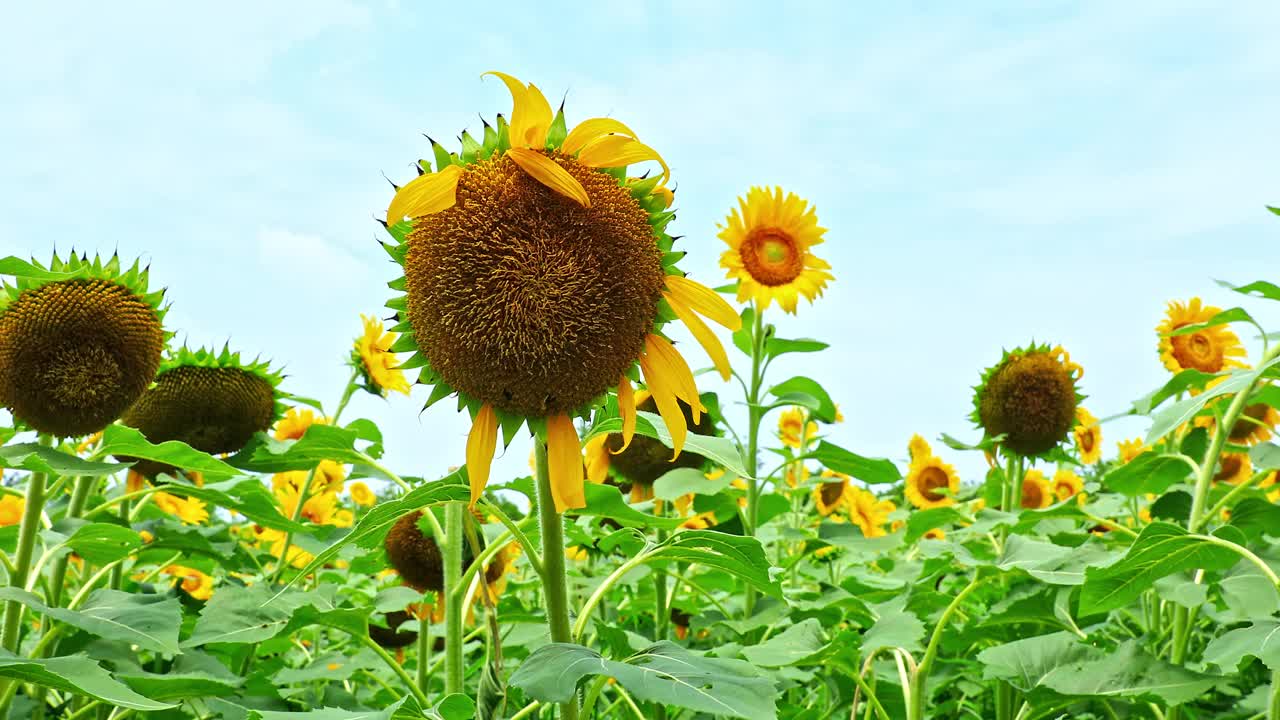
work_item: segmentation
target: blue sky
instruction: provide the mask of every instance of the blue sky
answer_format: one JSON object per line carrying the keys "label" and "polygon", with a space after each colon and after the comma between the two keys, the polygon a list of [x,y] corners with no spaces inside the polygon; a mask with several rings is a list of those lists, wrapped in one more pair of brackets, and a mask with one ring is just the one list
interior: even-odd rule
{"label": "blue sky", "polygon": [[[826,338],[828,352],[775,366],[778,380],[802,371],[823,381],[848,418],[830,439],[863,454],[903,459],[910,434],[976,436],[966,419],[977,374],[1006,348],[1034,338],[1063,344],[1084,367],[1088,406],[1104,417],[1165,380],[1153,330],[1167,300],[1198,295],[1225,307],[1243,302],[1272,329],[1280,328],[1280,309],[1217,289],[1214,278],[1247,282],[1280,269],[1279,221],[1262,206],[1280,204],[1279,6],[1272,2],[811,3],[667,2],[500,4],[427,11],[422,3],[219,3],[214,10],[170,3],[103,5],[30,4],[5,14],[0,43],[0,254],[47,256],[53,246],[144,256],[172,303],[170,323],[193,344],[221,342],[283,362],[291,391],[335,401],[360,313],[380,312],[396,269],[376,243],[390,190],[382,176],[407,180],[413,160],[430,152],[422,132],[444,140],[511,106],[501,83],[480,73],[498,68],[539,84],[552,98],[566,94],[570,122],[601,114],[620,117],[667,157],[678,185],[676,222],[693,278],[718,283],[716,225],[750,184],[778,184],[813,201],[829,233],[820,250],[837,277],[826,296],[794,317],[774,317],[783,335]],[[347,416],[377,419],[386,432],[390,464],[405,474],[433,476],[462,461],[467,422],[447,402],[419,415],[425,391],[408,398],[358,397]],[[518,440],[495,467],[495,478],[525,472],[529,441]],[[1106,426],[1106,444],[1145,430],[1142,420]],[[982,460],[946,451],[968,481],[976,479]]]}

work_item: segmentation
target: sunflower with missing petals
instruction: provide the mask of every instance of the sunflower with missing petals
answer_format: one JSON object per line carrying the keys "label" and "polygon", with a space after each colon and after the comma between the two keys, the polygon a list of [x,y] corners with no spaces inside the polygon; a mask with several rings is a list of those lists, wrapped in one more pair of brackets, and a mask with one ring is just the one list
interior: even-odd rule
{"label": "sunflower with missing petals", "polygon": [[850,522],[858,526],[865,537],[880,537],[887,534],[884,526],[888,521],[888,517],[897,507],[890,501],[877,498],[874,494],[867,490],[852,485],[849,490],[848,510]]}
{"label": "sunflower with missing petals", "polygon": [[1020,504],[1022,508],[1035,509],[1047,507],[1053,502],[1054,492],[1049,481],[1045,477],[1042,471],[1035,469],[1030,469],[1025,472],[1023,479]]}
{"label": "sunflower with missing petals", "polygon": [[1167,369],[1174,373],[1187,369],[1193,369],[1212,374],[1246,366],[1241,360],[1247,353],[1236,334],[1225,325],[1205,327],[1194,332],[1177,335],[1170,334],[1189,325],[1197,325],[1208,321],[1221,312],[1220,308],[1203,305],[1200,298],[1194,296],[1185,304],[1174,300],[1168,303],[1164,319],[1155,327],[1160,339],[1158,347],[1161,359]]}
{"label": "sunflower with missing petals", "polygon": [[1217,471],[1212,480],[1235,485],[1248,480],[1252,476],[1253,470],[1252,462],[1248,453],[1223,452],[1219,458]]}
{"label": "sunflower with missing petals", "polygon": [[286,410],[284,415],[275,425],[273,431],[274,438],[281,441],[301,439],[311,425],[324,425],[328,423],[328,418],[316,415],[311,409],[291,407]]}
{"label": "sunflower with missing petals", "polygon": [[816,422],[808,420],[808,415],[802,407],[792,407],[782,412],[779,417],[778,434],[781,441],[786,445],[798,449],[802,447],[815,437],[818,432],[818,426]]}
{"label": "sunflower with missing petals", "polygon": [[838,513],[847,513],[851,497],[850,490],[853,486],[851,479],[848,475],[836,472],[825,468],[821,474],[823,481],[816,486],[813,492],[815,506],[821,516],[828,517]]}
{"label": "sunflower with missing petals", "polygon": [[1063,468],[1059,468],[1052,477],[1050,484],[1053,496],[1058,501],[1063,501],[1076,496],[1083,491],[1083,479],[1078,475],[1070,470]]}
{"label": "sunflower with missing petals", "polygon": [[960,488],[960,479],[954,467],[931,454],[912,460],[905,482],[904,494],[908,502],[917,508],[926,509],[952,505]]}
{"label": "sunflower with missing petals", "polygon": [[1145,452],[1151,450],[1151,447],[1145,444],[1141,438],[1133,438],[1131,439],[1117,442],[1118,455],[1118,459],[1121,464],[1126,464]]}
{"label": "sunflower with missing petals", "polygon": [[732,211],[720,229],[719,237],[730,247],[722,254],[720,263],[729,279],[738,281],[737,299],[740,303],[753,299],[764,310],[775,300],[788,313],[795,314],[799,297],[803,296],[811,302],[823,292],[828,281],[834,280],[829,264],[812,253],[812,247],[823,242],[826,229],[819,226],[815,209],[794,193],[783,194],[782,188],[753,187]]}
{"label": "sunflower with missing petals", "polygon": [[1074,440],[1082,463],[1087,464],[1096,464],[1101,458],[1102,433],[1098,419],[1083,407],[1076,407],[1076,424],[1073,431]]}
{"label": "sunflower with missing petals", "polygon": [[[685,277],[675,264],[682,256],[665,230],[672,217],[667,163],[626,125],[612,118],[590,118],[569,131],[562,111],[555,114],[540,89],[504,73],[488,73],[503,81],[514,101],[509,125],[501,116],[478,140],[464,131],[456,154],[433,142],[434,170],[423,160],[418,178],[396,190],[385,221],[395,242],[387,248],[404,273],[390,285],[405,294],[388,304],[398,314],[400,338],[388,351],[414,353],[402,367],[421,367],[418,383],[432,386],[427,405],[454,393],[473,418],[466,453],[473,503],[486,486],[500,426],[506,444],[525,423],[546,443],[552,496],[557,512],[585,506],[582,449],[572,418],[588,415],[609,391],[616,391],[625,447],[633,438],[636,422],[633,383],[642,376],[669,431],[677,458],[688,433],[677,399],[689,404],[695,423],[704,411],[689,365],[663,333],[663,324],[679,319],[707,351],[723,378],[730,378],[727,354],[700,314],[734,331],[742,324],[737,312],[714,291]],[[626,167],[656,161],[662,173],[645,179],[627,178]]]}
{"label": "sunflower with missing petals", "polygon": [[[677,457],[672,457],[670,449],[658,440],[644,436],[635,436],[629,444],[623,433],[592,436],[586,443],[586,474],[590,482],[602,482],[611,475],[620,487],[629,487],[632,503],[652,499],[654,482],[668,472],[677,468],[702,469],[706,464],[705,458],[692,452],[683,452]],[[691,434],[698,435],[714,435],[715,429],[710,414],[705,412],[695,419],[692,407],[686,403],[678,401],[680,416]],[[655,398],[644,389],[634,392],[634,405],[637,411],[653,413],[657,408]]]}
{"label": "sunflower with missing petals", "polygon": [[1005,351],[1000,362],[983,373],[980,384],[975,388],[974,409],[971,418],[982,429],[987,440],[1003,436],[1002,446],[1024,457],[1044,456],[1065,440],[1071,432],[1077,421],[1076,409],[1084,397],[1077,389],[1084,370],[1060,347],[1033,344],[1028,347]]}
{"label": "sunflower with missing petals", "polygon": [[410,394],[410,386],[392,349],[396,339],[395,333],[385,332],[383,323],[377,319],[361,314],[364,331],[355,341],[348,364],[358,372],[362,379],[362,387],[369,393],[385,397],[388,391],[400,392],[406,395]]}

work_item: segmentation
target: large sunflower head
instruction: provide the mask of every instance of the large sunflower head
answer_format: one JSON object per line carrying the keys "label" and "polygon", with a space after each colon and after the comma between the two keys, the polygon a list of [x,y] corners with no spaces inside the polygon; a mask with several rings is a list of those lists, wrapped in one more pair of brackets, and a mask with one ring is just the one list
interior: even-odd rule
{"label": "large sunflower head", "polygon": [[421,592],[433,591],[438,593],[443,591],[443,556],[435,539],[422,531],[419,524],[423,511],[419,510],[404,515],[395,522],[384,540],[384,545],[388,559],[401,578],[404,584]]}
{"label": "large sunflower head", "polygon": [[1035,509],[1047,507],[1053,502],[1055,496],[1052,486],[1041,470],[1035,469],[1030,469],[1025,472],[1023,479],[1020,504],[1021,508]]}
{"label": "large sunflower head", "polygon": [[948,506],[955,502],[955,497],[960,488],[960,479],[953,466],[932,455],[928,455],[913,460],[905,481],[904,494],[908,502],[918,508],[925,509]]}
{"label": "large sunflower head", "polygon": [[18,418],[40,432],[62,437],[87,435],[103,429],[134,403],[155,377],[167,338],[162,323],[167,308],[162,307],[163,291],[148,291],[148,271],[136,263],[124,270],[116,256],[107,261],[73,254],[65,263],[55,254],[47,268],[34,260],[12,285],[5,284],[0,292],[0,402]]}
{"label": "large sunflower head", "polygon": [[[414,353],[402,368],[421,367],[418,382],[432,387],[428,405],[453,393],[474,418],[466,456],[474,501],[486,484],[500,424],[507,442],[526,421],[546,441],[556,509],[585,506],[580,448],[572,417],[585,415],[616,387],[627,441],[635,430],[631,383],[642,375],[671,433],[677,456],[687,431],[676,398],[693,405],[695,421],[702,411],[689,365],[664,335],[663,325],[678,318],[707,349],[724,379],[729,377],[727,354],[698,313],[734,330],[741,324],[733,308],[713,291],[684,277],[676,264],[682,256],[665,230],[672,217],[667,164],[626,125],[610,118],[588,119],[569,131],[562,110],[554,114],[541,90],[503,73],[490,73],[503,81],[513,98],[512,120],[486,124],[481,141],[462,132],[460,153],[451,153],[433,141],[434,164],[421,160],[417,179],[399,188],[388,209],[387,226],[395,242],[387,248],[404,273],[390,285],[405,294],[389,303],[401,322],[391,329],[402,336],[388,351]],[[628,179],[626,166],[644,162],[658,162],[662,174],[646,179]]]}
{"label": "large sunflower head", "polygon": [[[608,460],[608,468],[621,483],[631,483],[634,494],[636,486],[650,488],[657,479],[675,468],[701,468],[706,462],[703,457],[691,452],[682,452],[679,457],[673,459],[669,448],[657,440],[644,436],[637,436],[628,444],[622,434],[608,434],[605,446],[610,453]],[[708,413],[704,413],[695,421],[691,406],[682,402],[678,404],[683,418],[693,435],[712,435],[715,431],[713,423]],[[653,412],[656,408],[654,398],[638,392],[636,407],[638,411]]]}
{"label": "large sunflower head", "polygon": [[1067,438],[1076,422],[1076,408],[1083,398],[1076,386],[1083,372],[1060,347],[1033,344],[1025,349],[1019,348],[1005,352],[1001,361],[984,372],[980,384],[975,388],[973,421],[983,428],[988,439],[1004,435],[1003,445],[1017,454],[1029,457],[1042,455],[1055,448]]}
{"label": "large sunflower head", "polygon": [[823,242],[825,229],[819,226],[815,210],[803,199],[792,193],[783,194],[782,188],[753,187],[731,212],[718,235],[729,247],[720,258],[728,278],[738,280],[738,301],[755,300],[764,310],[775,299],[787,313],[795,313],[799,297],[803,296],[811,302],[822,293],[828,281],[833,280],[829,264],[812,253],[812,247]]}
{"label": "large sunflower head", "polygon": [[1098,419],[1082,406],[1077,406],[1076,411],[1076,424],[1073,430],[1074,441],[1082,463],[1087,464],[1096,464],[1101,458],[1102,433]]}
{"label": "large sunflower head", "polygon": [[1231,442],[1244,445],[1253,445],[1270,440],[1276,427],[1280,422],[1280,412],[1269,404],[1262,402],[1248,404],[1232,426],[1229,436]]}
{"label": "large sunflower head", "polygon": [[1225,325],[1210,326],[1191,333],[1169,336],[1182,327],[1206,322],[1222,311],[1216,307],[1203,305],[1200,298],[1196,297],[1185,303],[1172,301],[1168,304],[1165,316],[1156,329],[1159,336],[1159,350],[1162,362],[1170,371],[1176,373],[1186,369],[1193,369],[1208,373],[1219,373],[1229,369],[1246,366],[1241,360],[1247,353],[1235,333]]}
{"label": "large sunflower head", "polygon": [[[121,418],[123,424],[136,428],[152,443],[178,440],[204,452],[213,454],[230,453],[241,450],[257,432],[265,432],[285,413],[278,388],[283,376],[263,361],[247,362],[224,346],[219,353],[203,348],[193,351],[184,346],[165,360],[155,378],[155,382]],[[162,464],[141,461],[136,468],[145,475],[153,475],[166,469]]]}

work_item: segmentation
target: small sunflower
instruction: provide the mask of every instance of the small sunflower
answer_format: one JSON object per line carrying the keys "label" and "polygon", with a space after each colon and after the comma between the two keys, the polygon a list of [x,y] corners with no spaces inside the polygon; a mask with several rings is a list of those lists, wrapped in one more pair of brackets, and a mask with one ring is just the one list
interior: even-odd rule
{"label": "small sunflower", "polygon": [[164,291],[148,292],[148,271],[136,264],[124,271],[115,255],[107,262],[73,254],[65,263],[55,254],[47,269],[33,260],[30,276],[17,276],[15,284],[0,287],[0,401],[15,417],[38,431],[60,437],[74,437],[96,433],[121,416],[143,393],[155,377],[167,339],[162,323],[166,309],[161,307]]}
{"label": "small sunflower", "polygon": [[1005,352],[1001,361],[985,371],[975,393],[972,420],[983,429],[987,438],[1004,436],[1003,445],[1024,457],[1041,456],[1056,447],[1067,438],[1076,422],[1076,408],[1083,397],[1076,388],[1082,371],[1060,347],[1051,350],[1048,345],[1031,345],[1027,349],[1018,348]]}
{"label": "small sunflower", "polygon": [[913,460],[905,481],[904,494],[908,502],[917,508],[925,509],[952,505],[960,488],[960,480],[955,467],[930,454],[920,459]]}
{"label": "small sunflower", "polygon": [[1244,445],[1253,445],[1270,440],[1276,427],[1280,422],[1280,413],[1275,408],[1268,404],[1259,402],[1247,405],[1232,427],[1228,439],[1233,443]]}
{"label": "small sunflower", "polygon": [[1083,464],[1095,464],[1101,459],[1102,441],[1102,434],[1100,425],[1096,417],[1083,407],[1076,407],[1076,424],[1073,432],[1076,446]]}
{"label": "small sunflower", "polygon": [[1065,468],[1059,468],[1054,474],[1050,483],[1053,496],[1058,501],[1063,501],[1075,496],[1083,491],[1083,479],[1075,473]]}
{"label": "small sunflower", "polygon": [[792,407],[782,412],[779,417],[778,432],[779,437],[785,445],[798,449],[802,447],[818,433],[818,427],[816,422],[807,420],[807,414],[802,407]]}
{"label": "small sunflower", "polygon": [[879,499],[871,492],[862,488],[850,486],[848,508],[850,522],[858,526],[865,537],[879,537],[887,534],[883,526],[888,522],[888,517],[896,508],[892,501]]}
{"label": "small sunflower", "polygon": [[175,516],[184,524],[201,524],[208,521],[209,517],[206,504],[196,497],[182,498],[163,491],[152,494],[152,500],[157,507],[166,513]]}
{"label": "small sunflower", "polygon": [[[679,319],[707,351],[724,380],[730,378],[727,353],[700,315],[736,331],[742,320],[716,292],[685,277],[675,265],[682,256],[664,230],[672,218],[667,164],[626,125],[611,118],[588,119],[569,131],[562,112],[554,113],[540,89],[503,73],[490,73],[504,82],[514,101],[510,124],[500,117],[495,128],[486,123],[482,142],[463,132],[460,155],[433,143],[435,171],[423,160],[420,177],[398,189],[387,213],[387,227],[396,243],[387,249],[404,271],[390,286],[406,294],[387,304],[398,313],[400,338],[389,350],[415,353],[403,366],[422,368],[417,382],[433,386],[427,405],[454,393],[473,418],[466,453],[473,503],[486,485],[500,425],[507,443],[526,422],[546,444],[556,511],[585,506],[580,440],[572,418],[587,415],[611,390],[617,394],[625,447],[633,437],[636,418],[632,383],[642,376],[671,435],[674,457],[679,457],[688,430],[676,398],[690,405],[695,423],[704,412],[689,365],[662,332],[664,323]],[[626,166],[651,161],[662,167],[660,176],[628,180]]]}
{"label": "small sunflower", "polygon": [[25,500],[22,496],[9,494],[5,493],[0,499],[0,527],[15,525],[20,524],[25,508]]}
{"label": "small sunflower", "polygon": [[847,475],[826,469],[820,474],[824,481],[818,484],[813,491],[813,497],[816,509],[824,518],[838,512],[847,512],[850,499],[849,489],[853,487],[851,478]]}
{"label": "small sunflower", "polygon": [[1121,464],[1126,464],[1145,452],[1151,449],[1150,446],[1146,445],[1141,438],[1133,438],[1133,439],[1117,442],[1118,454],[1118,459]]}
{"label": "small sunflower", "polygon": [[205,601],[209,600],[213,593],[214,580],[211,576],[197,569],[179,565],[171,565],[162,570],[163,574],[175,577],[178,581],[182,590],[194,599]]}
{"label": "small sunflower", "polygon": [[1165,317],[1156,328],[1159,338],[1159,349],[1161,360],[1167,369],[1175,373],[1189,368],[1208,373],[1219,373],[1232,368],[1246,367],[1240,359],[1246,356],[1246,352],[1235,333],[1225,325],[1212,326],[1189,334],[1168,336],[1173,332],[1185,326],[1206,322],[1219,313],[1221,309],[1211,306],[1203,306],[1200,298],[1195,297],[1185,304],[1175,301],[1168,303]]}
{"label": "small sunflower", "polygon": [[410,394],[410,386],[391,348],[396,343],[396,333],[384,332],[384,324],[377,319],[361,314],[365,332],[356,339],[348,364],[359,372],[363,380],[362,387],[369,393],[385,397],[388,391],[396,391],[406,395]]}
{"label": "small sunflower", "polygon": [[1212,479],[1216,481],[1235,485],[1247,480],[1252,476],[1253,470],[1251,459],[1248,453],[1241,453],[1225,452],[1220,455],[1218,463],[1218,470]]}
{"label": "small sunflower", "polygon": [[[312,495],[329,493],[335,495],[343,491],[345,484],[346,470],[344,465],[332,460],[321,460],[315,469],[309,494]],[[286,485],[299,493],[310,471],[287,471],[272,475],[272,490],[278,493]]]}
{"label": "small sunflower", "polygon": [[826,229],[819,226],[815,210],[803,199],[793,193],[784,194],[781,188],[752,187],[744,197],[738,199],[739,207],[732,209],[718,236],[730,247],[722,254],[720,263],[728,278],[738,281],[737,301],[755,300],[763,311],[775,300],[786,312],[795,314],[800,295],[812,301],[821,295],[828,281],[834,280],[829,264],[812,253],[812,247],[823,242]]}
{"label": "small sunflower", "polygon": [[911,462],[915,462],[923,460],[932,456],[933,454],[930,444],[919,434],[914,434],[908,444],[909,458]]}
{"label": "small sunflower", "polygon": [[933,528],[923,533],[922,539],[939,540],[945,540],[946,534],[942,528]]}
{"label": "small sunflower", "polygon": [[323,416],[317,416],[312,410],[289,407],[283,417],[277,421],[274,427],[274,438],[281,441],[301,439],[311,425],[324,425],[328,423],[328,419]]}
{"label": "small sunflower", "polygon": [[[136,428],[152,443],[177,440],[203,452],[214,454],[229,453],[241,450],[257,432],[266,432],[284,411],[277,388],[283,377],[264,362],[243,363],[238,353],[233,353],[225,346],[219,354],[203,349],[192,351],[184,346],[161,365],[154,383],[120,419],[123,424]],[[170,469],[159,463],[143,461],[134,466],[143,474],[152,477]]]}
{"label": "small sunflower", "polygon": [[356,481],[351,484],[348,488],[352,501],[359,505],[367,507],[374,505],[377,499],[374,493],[364,482]]}
{"label": "small sunflower", "polygon": [[696,514],[686,519],[680,524],[679,529],[686,530],[701,530],[708,529],[715,526],[717,522],[714,512],[710,511]]}
{"label": "small sunflower", "polygon": [[1035,469],[1030,469],[1025,472],[1022,484],[1021,500],[1020,504],[1022,508],[1034,509],[1047,507],[1052,503],[1055,492],[1041,470]]}
{"label": "small sunflower", "polygon": [[792,488],[799,487],[807,483],[811,473],[807,465],[803,462],[795,462],[787,465],[784,476],[786,484]]}

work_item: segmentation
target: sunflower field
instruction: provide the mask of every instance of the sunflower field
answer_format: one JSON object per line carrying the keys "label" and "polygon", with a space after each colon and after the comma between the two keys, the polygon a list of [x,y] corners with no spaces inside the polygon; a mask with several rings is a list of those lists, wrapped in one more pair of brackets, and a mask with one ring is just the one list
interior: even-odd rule
{"label": "sunflower field", "polygon": [[[665,158],[619,118],[570,120],[533,84],[495,71],[513,106],[417,162],[417,176],[393,178],[379,232],[388,257],[386,311],[352,323],[343,388],[292,388],[279,363],[237,346],[193,347],[179,341],[164,293],[135,259],[46,249],[0,260],[1,468],[0,717],[65,719],[388,720],[646,719],[853,720],[1116,718],[1280,720],[1280,430],[1280,335],[1257,324],[1249,307],[1280,300],[1280,285],[1248,276],[1223,284],[1241,297],[1237,308],[1174,299],[1150,339],[1168,382],[1137,398],[1094,398],[1071,350],[1043,337],[994,353],[974,377],[969,437],[902,433],[903,461],[865,456],[828,439],[844,415],[819,378],[777,373],[775,360],[826,352],[825,341],[787,335],[792,315],[818,309],[835,273],[820,251],[827,232],[811,203],[782,187],[748,187],[717,229],[676,229],[677,188]],[[357,393],[455,413],[466,447],[445,477],[417,477],[385,460],[382,428],[345,412]],[[533,438],[527,472],[516,478],[494,472],[494,458],[518,437]],[[718,253],[725,284],[714,288],[686,276],[685,254]],[[1108,421],[1144,417],[1142,437],[1103,437]],[[986,474],[962,478],[955,465],[967,453]],[[701,392],[711,379],[731,391]]]}

